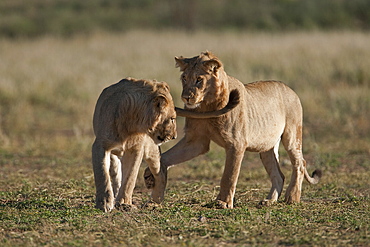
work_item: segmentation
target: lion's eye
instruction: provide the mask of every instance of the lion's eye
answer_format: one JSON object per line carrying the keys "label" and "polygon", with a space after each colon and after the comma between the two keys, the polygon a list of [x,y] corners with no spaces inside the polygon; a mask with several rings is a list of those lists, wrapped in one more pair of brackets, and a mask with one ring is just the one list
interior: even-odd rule
{"label": "lion's eye", "polygon": [[186,83],[186,79],[184,75],[182,78],[182,80],[185,84]]}
{"label": "lion's eye", "polygon": [[198,85],[202,83],[203,81],[204,80],[200,77],[198,77],[196,83]]}

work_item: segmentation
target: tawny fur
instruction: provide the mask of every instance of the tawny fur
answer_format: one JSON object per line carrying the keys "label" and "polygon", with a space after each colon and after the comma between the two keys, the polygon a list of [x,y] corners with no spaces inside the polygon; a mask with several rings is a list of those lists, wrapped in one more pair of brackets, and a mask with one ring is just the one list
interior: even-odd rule
{"label": "tawny fur", "polygon": [[[192,58],[175,58],[176,64],[182,72],[181,78],[183,87],[182,98],[185,104],[185,108],[197,112],[215,111],[227,105],[227,98],[231,90],[238,90],[240,94],[240,102],[234,109],[222,116],[210,119],[198,119],[186,118],[185,135],[176,145],[162,155],[161,160],[162,167],[169,167],[184,162],[209,151],[210,141],[214,142],[225,149],[226,153],[225,169],[220,184],[220,191],[217,197],[220,208],[233,208],[233,200],[242,160],[245,151],[259,152],[263,164],[270,178],[272,186],[267,198],[261,203],[270,204],[277,201],[283,190],[284,176],[279,167],[278,147],[281,140],[291,160],[293,167],[291,180],[285,195],[286,203],[300,202],[303,177],[310,183],[317,183],[321,175],[320,171],[315,171],[312,178],[308,174],[302,152],[302,108],[299,98],[291,89],[281,82],[273,81],[261,81],[243,85],[239,80],[227,75],[220,60],[208,51]],[[144,175],[148,187],[155,186],[156,180],[147,169]]]}
{"label": "tawny fur", "polygon": [[156,202],[163,200],[167,173],[160,170],[160,155],[158,145],[169,140],[176,138],[175,108],[167,83],[148,80],[139,80],[127,78],[104,89],[97,102],[93,119],[93,127],[96,138],[92,147],[92,159],[96,189],[96,207],[106,212],[112,210],[115,204],[127,204],[132,205],[132,195],[142,158],[146,161],[156,181],[152,194],[152,199]]}

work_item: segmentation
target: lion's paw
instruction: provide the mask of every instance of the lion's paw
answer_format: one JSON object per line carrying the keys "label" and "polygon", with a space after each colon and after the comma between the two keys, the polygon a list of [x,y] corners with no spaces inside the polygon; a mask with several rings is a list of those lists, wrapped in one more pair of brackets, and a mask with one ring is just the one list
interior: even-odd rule
{"label": "lion's paw", "polygon": [[129,212],[135,211],[138,210],[137,206],[136,206],[132,204],[124,204],[126,203],[120,204],[116,203],[116,209],[120,211]]}
{"label": "lion's paw", "polygon": [[204,206],[208,208],[223,209],[228,209],[233,208],[233,206],[228,204],[228,203],[225,202],[220,200],[217,200],[210,203],[208,203]]}
{"label": "lion's paw", "polygon": [[100,197],[102,198],[97,197],[96,202],[96,208],[97,208],[101,210],[106,213],[112,211],[114,207],[113,198],[114,197]]}
{"label": "lion's paw", "polygon": [[286,196],[285,201],[287,204],[292,204],[301,202],[300,201],[300,194],[299,196],[295,195],[292,196],[291,194],[290,196]]}
{"label": "lion's paw", "polygon": [[216,203],[217,204],[216,207],[218,209],[232,209],[233,207],[232,203],[228,203],[221,200],[217,200]]}
{"label": "lion's paw", "polygon": [[272,205],[276,202],[275,200],[265,199],[261,201],[260,201],[257,206],[257,208],[268,207]]}
{"label": "lion's paw", "polygon": [[158,208],[161,208],[162,207],[161,204],[157,203],[152,200],[146,202],[140,207],[147,210],[154,210]]}

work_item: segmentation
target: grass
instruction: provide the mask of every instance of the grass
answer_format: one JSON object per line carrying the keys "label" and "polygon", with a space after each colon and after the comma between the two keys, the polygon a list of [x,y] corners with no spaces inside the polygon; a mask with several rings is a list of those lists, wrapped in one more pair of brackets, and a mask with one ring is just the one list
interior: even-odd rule
{"label": "grass", "polygon": [[[370,190],[368,184],[370,161],[370,71],[369,34],[356,32],[322,32],[277,34],[257,33],[198,33],[133,31],[123,34],[99,33],[67,39],[48,37],[31,40],[0,40],[0,75],[0,246],[7,246],[168,246],[173,246],[314,245],[365,246],[370,244]],[[245,82],[271,78],[283,80],[299,94],[304,108],[304,155],[310,165],[308,170],[323,169],[324,176],[320,184],[313,186],[303,183],[302,203],[290,205],[280,202],[270,207],[258,208],[258,202],[268,194],[270,183],[257,155],[249,152],[244,159],[235,197],[235,210],[216,210],[210,207],[218,192],[224,161],[223,151],[213,144],[211,152],[170,170],[166,199],[162,205],[154,205],[135,211],[116,210],[107,214],[94,209],[94,184],[90,158],[92,138],[91,121],[94,104],[102,89],[126,76],[141,78],[153,78],[169,82],[177,106],[181,105],[179,75],[178,69],[174,68],[174,55],[194,56],[207,49],[216,53],[224,63],[227,72]],[[150,192],[145,188],[142,177],[144,164],[141,169],[134,195],[134,202],[139,206],[148,200]],[[289,183],[290,168],[286,153],[281,151],[282,169]],[[183,121],[178,118],[179,132],[181,137]],[[171,141],[164,149],[173,146]]]}

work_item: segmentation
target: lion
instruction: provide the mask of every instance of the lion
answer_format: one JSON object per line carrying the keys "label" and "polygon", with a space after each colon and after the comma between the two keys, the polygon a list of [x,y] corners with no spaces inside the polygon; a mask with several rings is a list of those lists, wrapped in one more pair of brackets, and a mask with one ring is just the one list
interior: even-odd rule
{"label": "lion", "polygon": [[[164,82],[158,82],[154,80],[139,80],[132,78],[127,78],[104,89],[98,99],[96,105],[93,118],[93,129],[96,138],[92,146],[92,160],[96,189],[96,207],[106,212],[111,211],[115,205],[132,205],[132,195],[142,158],[146,161],[156,181],[156,186],[153,185],[152,200],[159,203],[163,199],[166,182],[166,173],[160,170],[160,154],[158,145],[176,138],[176,113],[168,84]],[[191,117],[217,117],[233,109],[239,102],[239,93],[235,91],[230,94],[228,104],[222,109],[213,112],[199,113],[191,112],[178,108],[179,115]]]}
{"label": "lion", "polygon": [[[209,151],[211,140],[226,150],[226,159],[224,171],[220,183],[220,191],[216,200],[218,208],[233,208],[233,201],[241,164],[245,151],[258,152],[271,181],[272,186],[266,199],[261,201],[261,205],[269,205],[277,201],[282,192],[285,178],[279,166],[278,146],[281,140],[289,156],[293,167],[290,183],[286,191],[285,198],[286,203],[300,202],[303,177],[311,184],[317,184],[321,176],[321,170],[315,170],[311,177],[308,173],[302,151],[302,122],[303,115],[300,100],[295,92],[283,83],[278,81],[261,81],[245,84],[227,74],[222,63],[216,56],[209,52],[204,52],[192,58],[175,57],[176,67],[180,67],[183,90],[181,96],[186,110],[197,112],[213,111],[225,107],[227,100],[227,96],[231,90],[237,90],[240,94],[240,102],[235,108],[224,115],[214,118],[203,119],[187,117],[184,130],[185,135],[177,144],[161,155],[161,165],[164,172],[174,165],[184,162]],[[147,187],[156,187],[156,177],[153,177],[150,170],[146,169],[144,176]]]}
{"label": "lion", "polygon": [[127,78],[104,89],[98,99],[96,105],[93,118],[93,130],[96,137],[92,147],[92,160],[96,189],[96,207],[107,213],[114,208],[114,204],[127,204],[132,205],[132,195],[142,158],[146,161],[157,183],[152,192],[153,201],[158,201],[162,200],[166,174],[160,171],[160,155],[157,145],[176,138],[176,113],[172,98],[169,91],[168,83],[151,80],[139,80],[131,78]]}

